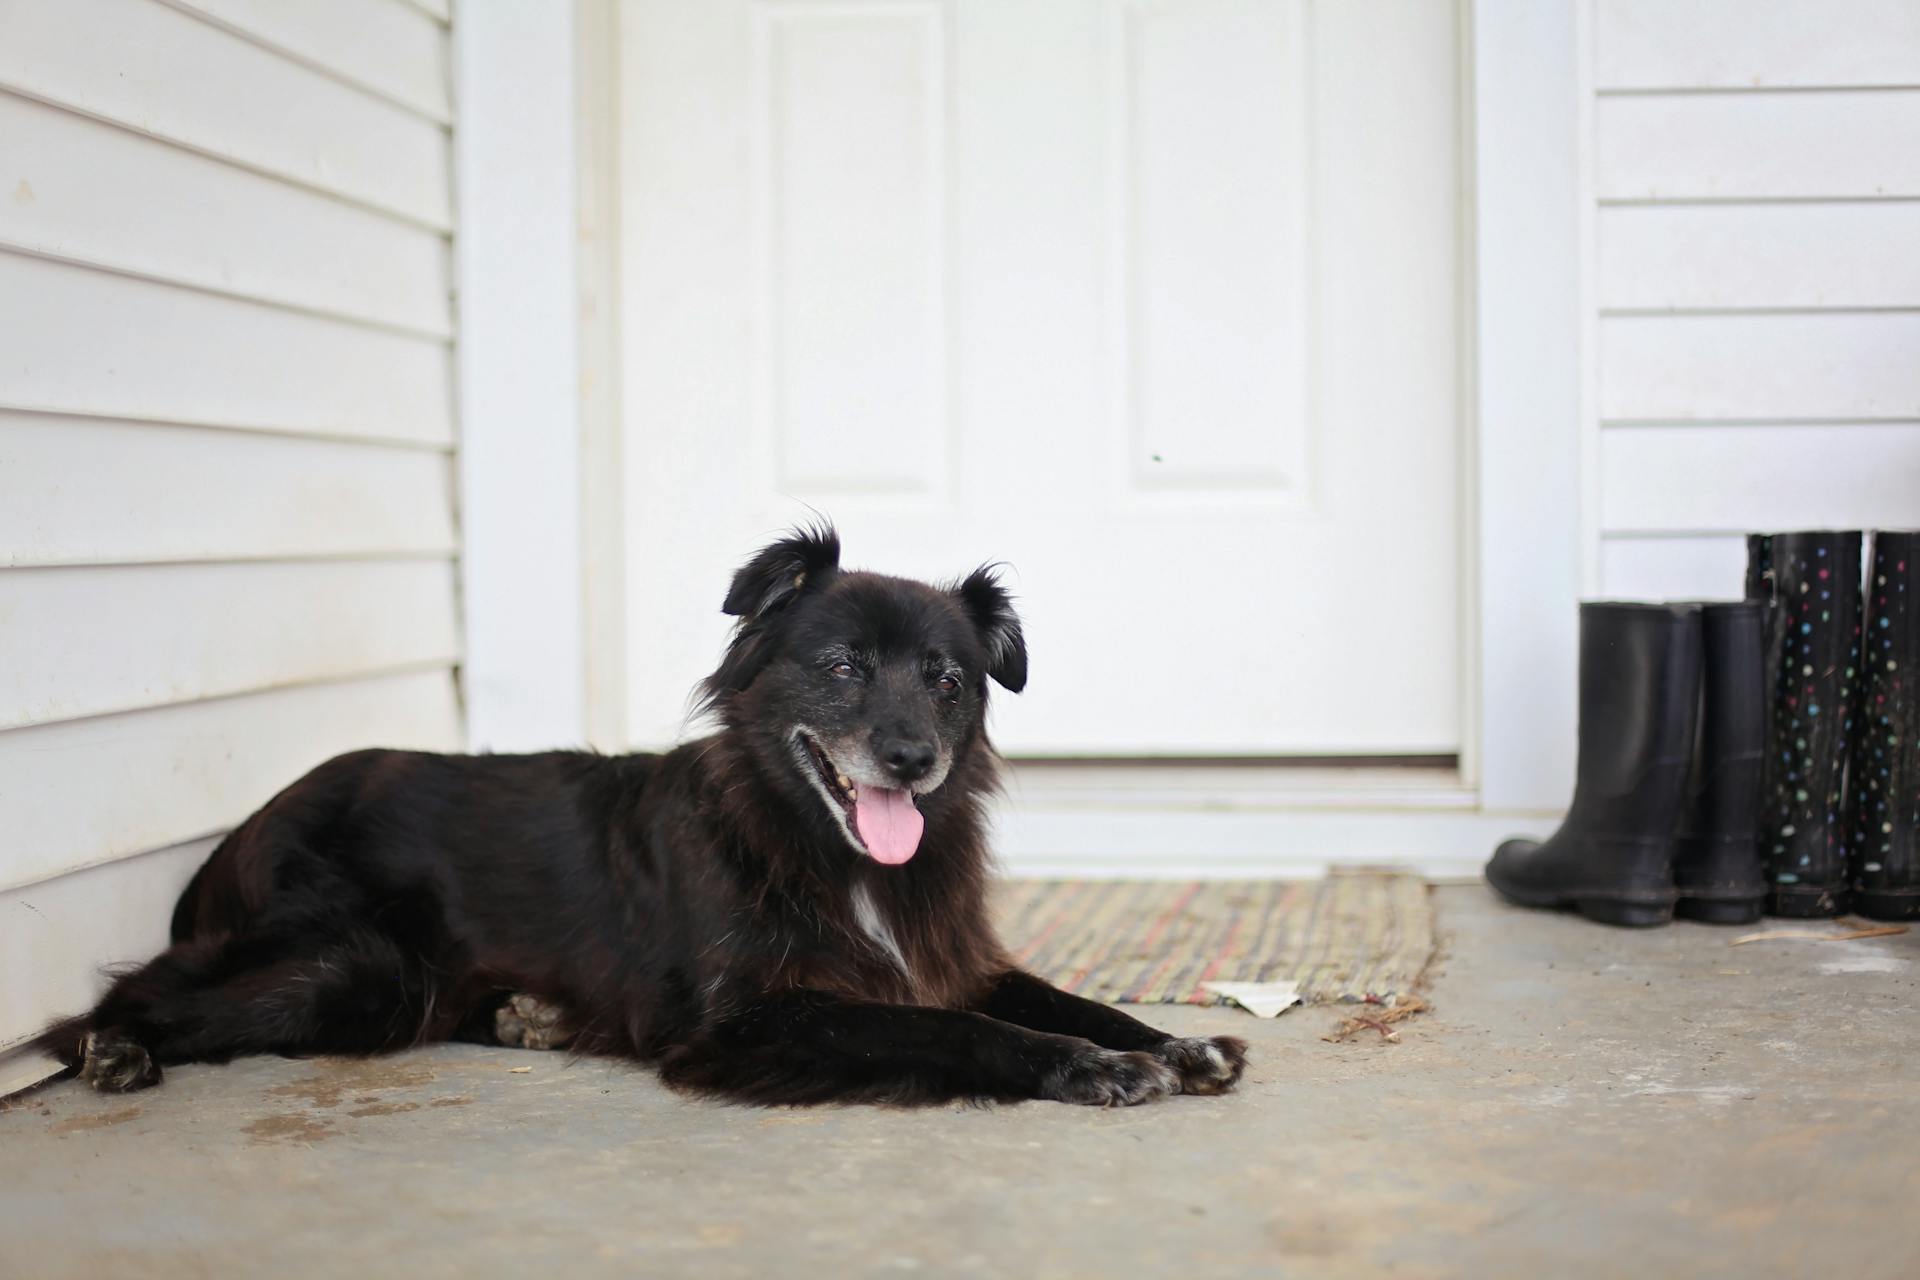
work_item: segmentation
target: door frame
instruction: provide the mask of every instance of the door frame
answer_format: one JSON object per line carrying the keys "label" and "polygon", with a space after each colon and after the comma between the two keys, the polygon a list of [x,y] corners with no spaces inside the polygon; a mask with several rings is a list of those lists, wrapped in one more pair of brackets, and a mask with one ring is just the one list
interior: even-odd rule
{"label": "door frame", "polygon": [[[619,29],[617,0],[542,0],[546,56],[509,62],[500,55],[534,26],[525,7],[457,0],[453,28],[462,120],[511,120],[510,132],[459,138],[462,480],[469,667],[463,674],[473,746],[502,750],[585,743],[611,751],[623,747],[627,621],[620,465],[624,416],[619,386],[619,267]],[[1316,856],[1369,855],[1375,839],[1344,840],[1326,815],[1349,812],[1357,829],[1377,830],[1388,812],[1421,819],[1389,838],[1439,833],[1440,863],[1464,870],[1489,818],[1549,815],[1564,806],[1573,776],[1578,597],[1591,580],[1591,332],[1583,317],[1591,279],[1589,0],[1461,0],[1463,237],[1461,414],[1462,750],[1455,803],[1430,811],[1371,802],[1345,811],[1311,805]],[[527,279],[534,252],[540,277],[573,290],[570,324],[552,325],[497,281]],[[527,611],[498,605],[555,597],[563,608],[536,660],[507,667],[487,655],[527,652]],[[502,359],[573,370],[500,411],[497,370]],[[566,452],[574,484],[525,484],[527,448]],[[571,156],[571,183],[529,184],[522,169],[528,153]],[[572,553],[570,565],[522,553],[528,528],[545,530],[548,555]],[[484,234],[502,223],[565,231],[532,240]],[[1270,808],[1280,848],[1294,843],[1280,827],[1306,834],[1285,804]],[[573,110],[525,111],[529,93],[550,103],[561,94]]]}
{"label": "door frame", "polygon": [[1470,0],[1464,44],[1469,56],[1466,151],[1471,169],[1469,210],[1472,318],[1466,471],[1475,487],[1468,500],[1469,654],[1470,779],[1484,812],[1555,811],[1565,806],[1573,782],[1577,695],[1577,601],[1593,584],[1587,553],[1596,505],[1589,490],[1595,441],[1592,380],[1591,283],[1591,0]]}

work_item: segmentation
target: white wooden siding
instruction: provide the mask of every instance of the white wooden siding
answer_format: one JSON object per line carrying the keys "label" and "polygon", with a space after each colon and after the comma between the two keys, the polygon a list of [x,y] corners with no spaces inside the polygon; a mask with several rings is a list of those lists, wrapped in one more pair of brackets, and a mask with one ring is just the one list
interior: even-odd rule
{"label": "white wooden siding", "polygon": [[1763,91],[1711,93],[1639,93],[1600,97],[1596,111],[1596,187],[1602,200],[1814,199],[1827,197],[1882,198],[1920,196],[1920,89],[1893,91]]}
{"label": "white wooden siding", "polygon": [[1601,454],[1602,528],[1632,535],[1671,531],[1687,534],[1735,534],[1771,528],[1902,527],[1913,521],[1915,495],[1920,492],[1920,423],[1615,427],[1604,433]]}
{"label": "white wooden siding", "polygon": [[1588,485],[1597,537],[1588,582],[1609,596],[1730,597],[1740,593],[1745,530],[1920,525],[1920,4],[1895,0],[1591,0],[1595,100],[1592,114],[1593,412],[1597,425]]}
{"label": "white wooden siding", "polygon": [[[15,303],[0,309],[0,406],[440,444],[452,439],[451,357],[445,340],[418,337],[144,280],[103,270],[0,251],[0,295]],[[20,300],[58,299],[58,306],[20,306]]]}
{"label": "white wooden siding", "polygon": [[0,410],[0,567],[346,556],[451,555],[455,548],[452,460],[442,452],[239,431]]}
{"label": "white wooden siding", "polygon": [[0,728],[159,706],[409,665],[451,664],[457,653],[453,568],[444,558],[387,562],[275,562],[19,569],[0,574],[0,626]]}
{"label": "white wooden siding", "polygon": [[1735,89],[1855,86],[1909,86],[1920,84],[1920,7],[1911,0],[1657,0],[1598,0],[1596,82],[1609,89]]}
{"label": "white wooden siding", "polygon": [[0,0],[0,84],[19,94],[109,121],[246,167],[378,208],[442,231],[450,227],[448,128],[158,0]]}
{"label": "white wooden siding", "polygon": [[1651,599],[1734,598],[1740,594],[1746,560],[1744,536],[1626,536],[1615,534],[1602,540],[1598,590],[1605,597]]}
{"label": "white wooden siding", "polygon": [[450,78],[444,34],[445,18],[393,0],[326,0],[322,3],[291,3],[287,0],[167,0],[178,7],[204,16],[217,24],[319,70],[445,124],[451,124]]}
{"label": "white wooden siding", "polygon": [[[20,171],[0,196],[0,245],[56,258],[101,265],[156,279],[444,337],[451,333],[450,257],[444,235],[99,121],[27,99],[0,93],[0,136],[7,138],[7,157]],[[326,254],[290,251],[296,245],[327,245]]]}
{"label": "white wooden siding", "polygon": [[[449,36],[445,6],[411,0],[0,0],[0,444],[0,986],[0,1051],[96,995],[101,963],[144,958],[163,945],[173,899],[217,835],[329,755],[369,744],[456,750],[463,738],[458,691],[451,218]],[[19,1064],[0,1059],[0,1083],[18,1083]]]}
{"label": "white wooden siding", "polygon": [[1920,201],[1615,205],[1600,209],[1597,221],[1599,305],[1609,312],[1630,311],[1912,307],[1920,297]]}
{"label": "white wooden siding", "polygon": [[1766,315],[1696,313],[1680,316],[1602,315],[1599,339],[1600,376],[1599,407],[1603,421],[1825,420],[1902,420],[1920,418],[1920,311],[1854,312],[1813,309]]}
{"label": "white wooden siding", "polygon": [[[0,893],[0,985],[0,1050],[25,1039],[51,1019],[84,1010],[102,991],[101,967],[150,957],[167,945],[171,913],[179,892],[216,843],[207,840],[152,852],[134,859]],[[44,1064],[12,1063],[0,1057],[0,1089],[20,1088],[46,1072]]]}
{"label": "white wooden siding", "polygon": [[[14,853],[0,873],[1,890],[229,829],[320,760],[373,743],[400,748],[458,750],[453,686],[440,668],[429,668],[191,702],[125,715],[84,718],[0,733],[0,824]],[[82,806],[51,804],[49,798],[71,793],[76,766],[112,784],[93,788]]]}

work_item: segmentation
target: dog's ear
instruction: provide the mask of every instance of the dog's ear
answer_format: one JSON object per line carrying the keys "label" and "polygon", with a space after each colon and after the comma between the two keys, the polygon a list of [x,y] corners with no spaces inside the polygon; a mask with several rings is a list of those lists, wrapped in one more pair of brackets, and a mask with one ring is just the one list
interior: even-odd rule
{"label": "dog's ear", "polygon": [[979,632],[988,655],[987,674],[1010,691],[1019,693],[1027,682],[1028,658],[1021,624],[1013,608],[1010,595],[999,583],[995,567],[988,565],[975,570],[952,589]]}
{"label": "dog's ear", "polygon": [[817,589],[838,573],[839,540],[831,525],[823,523],[795,529],[790,535],[764,548],[735,574],[722,607],[724,612],[739,619],[719,667],[701,683],[695,708],[727,716],[733,697],[747,688],[770,659],[777,645],[780,612],[804,590]]}
{"label": "dog's ear", "polygon": [[796,528],[789,536],[764,548],[735,574],[722,607],[724,613],[751,621],[786,605],[805,588],[817,588],[837,572],[841,547],[836,532],[828,523]]}

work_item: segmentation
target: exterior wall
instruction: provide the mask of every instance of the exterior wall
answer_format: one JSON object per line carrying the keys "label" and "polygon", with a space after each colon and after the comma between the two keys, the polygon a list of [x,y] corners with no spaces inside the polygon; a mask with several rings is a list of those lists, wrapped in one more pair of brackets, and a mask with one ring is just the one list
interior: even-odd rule
{"label": "exterior wall", "polygon": [[9,0],[0,6],[0,135],[7,139],[0,189],[0,976],[0,1050],[94,995],[100,964],[146,956],[161,947],[172,898],[219,834],[297,774],[334,753],[370,743],[448,749],[460,746],[452,280],[451,96],[447,7],[424,0],[338,0],[298,6],[264,0]]}
{"label": "exterior wall", "polygon": [[1920,6],[1904,0],[1591,0],[1591,341],[1593,427],[1588,450],[1589,590],[1617,597],[1727,597],[1739,594],[1746,529],[1920,526]]}

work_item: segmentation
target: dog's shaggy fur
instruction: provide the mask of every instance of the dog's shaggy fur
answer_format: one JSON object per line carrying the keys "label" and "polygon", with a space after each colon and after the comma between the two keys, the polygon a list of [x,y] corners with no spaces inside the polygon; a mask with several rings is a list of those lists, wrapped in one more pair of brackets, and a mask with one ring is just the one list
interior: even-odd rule
{"label": "dog's shaggy fur", "polygon": [[837,536],[827,528],[802,531],[765,549],[736,574],[724,608],[740,620],[727,653],[703,690],[721,730],[661,755],[451,756],[370,749],[326,762],[277,796],[225,839],[180,898],[169,951],[117,980],[93,1012],[51,1026],[38,1041],[104,1091],[157,1085],[165,1065],[254,1054],[373,1054],[451,1037],[549,1047],[652,1061],[673,1087],[764,1104],[1044,1099],[1110,1105],[1232,1088],[1244,1069],[1245,1045],[1231,1038],[1175,1039],[1111,1008],[1062,993],[1012,965],[987,920],[983,802],[995,788],[996,759],[983,730],[989,678],[1016,692],[1026,683],[1027,649],[1009,599],[987,569],[946,588],[839,568]]}

